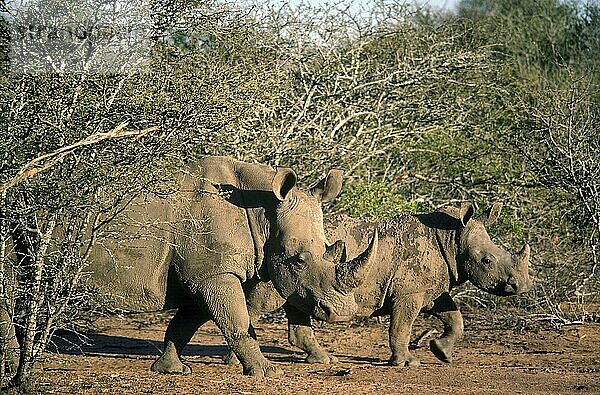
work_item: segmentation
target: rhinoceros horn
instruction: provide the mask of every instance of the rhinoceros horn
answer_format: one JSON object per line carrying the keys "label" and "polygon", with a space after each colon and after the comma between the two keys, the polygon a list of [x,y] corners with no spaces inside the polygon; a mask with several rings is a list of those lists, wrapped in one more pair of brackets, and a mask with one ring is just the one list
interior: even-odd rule
{"label": "rhinoceros horn", "polygon": [[323,257],[325,259],[332,262],[345,262],[347,258],[346,248],[345,241],[339,240],[330,245],[326,245],[326,251]]}
{"label": "rhinoceros horn", "polygon": [[353,259],[348,261],[339,263],[336,267],[336,277],[337,289],[342,292],[349,292],[359,286],[364,280],[368,274],[376,260],[378,245],[378,232],[376,228],[369,245],[360,255]]}
{"label": "rhinoceros horn", "polygon": [[527,267],[529,263],[530,253],[530,249],[529,244],[525,243],[522,248],[517,254],[516,258],[518,266],[523,267],[521,266]]}

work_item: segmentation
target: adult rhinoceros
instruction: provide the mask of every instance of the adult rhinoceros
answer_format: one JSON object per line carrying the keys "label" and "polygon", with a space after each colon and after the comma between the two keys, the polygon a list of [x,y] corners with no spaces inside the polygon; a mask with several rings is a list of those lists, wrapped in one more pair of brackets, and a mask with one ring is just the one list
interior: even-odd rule
{"label": "adult rhinoceros", "polygon": [[[332,239],[340,239],[346,242],[349,251],[353,251],[365,244],[365,235],[377,229],[380,234],[376,262],[364,280],[340,291],[344,292],[352,290],[359,308],[356,316],[364,317],[390,315],[389,340],[392,353],[389,363],[393,365],[416,365],[419,361],[411,355],[408,348],[413,321],[422,309],[434,314],[443,322],[445,330],[441,337],[430,342],[431,351],[442,361],[450,362],[455,342],[463,335],[463,322],[461,314],[449,293],[452,288],[467,281],[490,293],[503,296],[518,294],[531,289],[531,280],[528,273],[529,248],[526,244],[519,253],[512,255],[492,242],[485,228],[498,218],[501,205],[495,204],[478,219],[473,218],[473,209],[471,205],[463,205],[460,209],[449,207],[427,214],[405,214],[380,223],[356,220],[346,216],[334,217],[326,226],[327,235]],[[310,326],[310,316],[299,314],[294,308],[284,304],[288,318],[290,343],[306,351],[308,362],[328,362],[336,360],[319,345]],[[251,316],[256,317],[285,303],[267,283],[252,290],[247,297]],[[342,243],[335,244],[340,254],[344,255]],[[225,359],[229,362],[236,362],[231,354]],[[341,269],[337,277],[345,275]]]}
{"label": "adult rhinoceros", "polygon": [[177,312],[168,325],[165,336],[163,353],[152,365],[152,371],[168,373],[188,373],[192,370],[180,360],[182,350],[200,326],[209,320],[213,320],[242,364],[244,374],[268,377],[280,371],[263,357],[253,333],[249,331],[249,320],[243,289],[270,279],[280,297],[304,313],[329,322],[355,315],[357,308],[352,292],[338,292],[338,288],[348,289],[349,284],[340,284],[336,271],[354,273],[348,279],[349,283],[361,282],[376,252],[376,237],[369,248],[356,258],[347,262],[333,261],[324,236],[321,203],[331,201],[341,191],[341,172],[334,170],[307,192],[296,189],[296,175],[291,169],[246,163],[224,157],[206,157],[178,177],[178,191],[164,198],[149,196],[135,198],[98,236],[98,241],[90,256],[90,282],[103,294],[110,294],[116,306],[135,311],[150,311],[177,308]]}

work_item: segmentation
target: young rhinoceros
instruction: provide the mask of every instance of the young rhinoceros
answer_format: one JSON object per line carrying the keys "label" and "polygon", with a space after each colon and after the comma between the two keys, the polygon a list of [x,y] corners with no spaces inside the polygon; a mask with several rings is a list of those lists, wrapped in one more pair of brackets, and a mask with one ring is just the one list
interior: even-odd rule
{"label": "young rhinoceros", "polygon": [[[359,316],[371,316],[390,315],[389,340],[392,353],[389,363],[393,365],[415,365],[419,362],[410,354],[408,347],[413,322],[421,309],[431,312],[444,323],[444,332],[441,337],[430,342],[431,351],[442,361],[450,362],[454,344],[463,335],[463,322],[461,314],[449,293],[454,286],[469,281],[484,291],[501,296],[512,295],[528,291],[531,287],[531,280],[528,273],[529,246],[525,244],[519,253],[512,255],[492,242],[485,228],[497,220],[501,205],[495,204],[478,219],[473,218],[474,211],[472,205],[464,205],[459,209],[448,207],[426,214],[401,215],[379,224],[379,245],[377,262],[367,278],[355,292]],[[345,240],[350,251],[363,243],[363,238],[375,224],[343,217],[331,222],[328,233],[329,238]]]}
{"label": "young rhinoceros", "polygon": [[[412,325],[420,310],[425,310],[437,316],[444,323],[444,332],[441,337],[430,342],[431,351],[442,361],[450,362],[455,342],[463,335],[463,322],[461,314],[449,293],[454,286],[470,281],[479,288],[496,295],[507,296],[525,292],[531,288],[531,280],[528,273],[529,246],[525,244],[519,253],[513,255],[492,243],[485,227],[497,221],[501,205],[495,204],[478,219],[473,218],[474,211],[471,205],[464,205],[459,209],[448,207],[426,214],[405,214],[380,223],[356,220],[346,216],[337,217],[325,224],[328,239],[344,240],[346,244],[339,242],[329,248],[332,255],[340,255],[340,259],[344,259],[346,247],[351,255],[361,248],[375,227],[379,233],[379,244],[376,262],[360,285],[354,288],[356,302],[359,307],[357,316],[375,316],[390,315],[389,340],[392,353],[389,363],[393,365],[418,365],[418,360],[410,354],[408,348]],[[308,353],[307,361],[326,363],[337,360],[319,345],[310,326],[310,318],[288,305],[283,304],[288,319],[289,341]],[[267,284],[248,291],[247,299],[248,307],[253,317],[281,306],[284,302]],[[351,281],[338,277],[338,283],[351,285]],[[340,271],[336,276],[343,277],[344,273]]]}

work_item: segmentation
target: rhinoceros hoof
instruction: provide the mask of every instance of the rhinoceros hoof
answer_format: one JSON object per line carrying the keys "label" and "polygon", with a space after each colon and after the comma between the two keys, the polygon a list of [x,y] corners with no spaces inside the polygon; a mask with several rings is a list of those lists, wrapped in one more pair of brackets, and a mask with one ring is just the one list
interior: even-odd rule
{"label": "rhinoceros hoof", "polygon": [[234,352],[230,352],[224,356],[223,359],[224,363],[228,365],[239,365],[240,363],[239,359],[237,357]]}
{"label": "rhinoceros hoof", "polygon": [[191,368],[187,365],[179,361],[177,362],[172,362],[166,361],[161,357],[151,365],[151,370],[158,373],[165,374],[180,374],[187,375],[191,373]]}
{"label": "rhinoceros hoof", "polygon": [[430,341],[430,349],[435,356],[440,360],[449,364],[452,360],[453,345],[446,339],[440,338],[442,339],[434,339]]}
{"label": "rhinoceros hoof", "polygon": [[282,370],[278,367],[271,365],[252,367],[248,369],[244,369],[244,374],[247,375],[257,377],[277,377],[283,374]]}
{"label": "rhinoceros hoof", "polygon": [[312,364],[334,364],[338,362],[338,358],[326,352],[322,353],[319,353],[309,354],[306,359],[306,362]]}
{"label": "rhinoceros hoof", "polygon": [[396,357],[392,356],[388,362],[389,365],[394,366],[404,366],[415,367],[420,365],[420,363],[419,359],[409,354],[408,356],[404,358],[400,357]]}

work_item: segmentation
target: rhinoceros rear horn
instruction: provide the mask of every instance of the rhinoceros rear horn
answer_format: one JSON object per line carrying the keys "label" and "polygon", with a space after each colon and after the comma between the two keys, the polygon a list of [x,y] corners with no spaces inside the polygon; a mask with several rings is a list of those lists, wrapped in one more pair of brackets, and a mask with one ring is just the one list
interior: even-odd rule
{"label": "rhinoceros rear horn", "polygon": [[339,240],[331,245],[326,245],[326,251],[323,257],[325,260],[336,263],[343,262],[347,260],[346,247],[345,242]]}
{"label": "rhinoceros rear horn", "polygon": [[528,266],[529,262],[530,254],[530,248],[528,244],[524,244],[522,248],[517,254],[517,261],[518,265],[521,265]]}
{"label": "rhinoceros rear horn", "polygon": [[336,267],[336,277],[337,289],[342,292],[349,292],[359,286],[363,282],[370,271],[376,260],[378,245],[378,232],[376,228],[368,247],[357,257],[349,261],[340,263]]}

